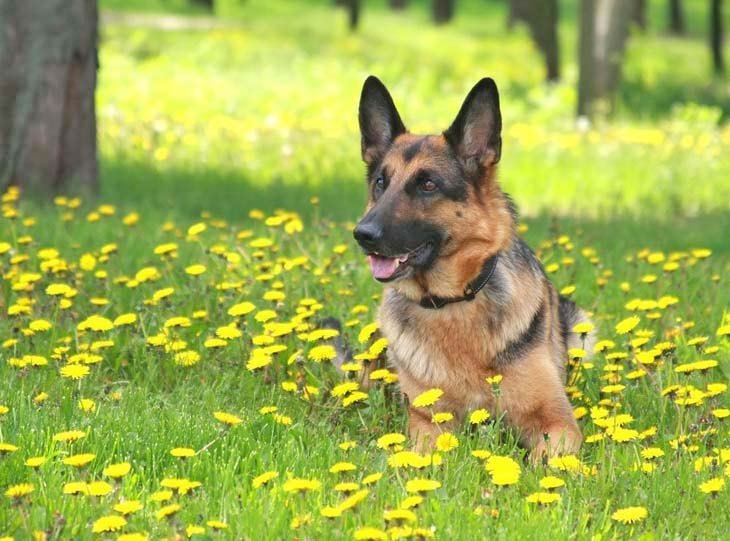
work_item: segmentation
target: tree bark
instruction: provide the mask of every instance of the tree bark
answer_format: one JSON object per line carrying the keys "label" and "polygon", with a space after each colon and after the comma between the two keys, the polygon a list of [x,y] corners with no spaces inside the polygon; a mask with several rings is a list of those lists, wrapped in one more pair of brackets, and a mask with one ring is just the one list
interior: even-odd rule
{"label": "tree bark", "polygon": [[642,31],[646,30],[647,26],[646,10],[647,4],[646,0],[634,0],[633,17],[632,15],[633,21]]}
{"label": "tree bark", "polygon": [[97,49],[98,14],[96,0],[0,0],[0,133],[0,189],[14,184],[32,191],[54,194],[74,182],[94,191],[98,188],[98,167],[96,149],[95,88],[98,62]]}
{"label": "tree bark", "polygon": [[629,26],[631,18],[632,0],[582,0],[580,14],[578,107],[578,115],[592,117],[599,113],[611,113],[614,105],[613,98],[620,82],[622,57],[629,30]]}
{"label": "tree bark", "polygon": [[515,22],[523,21],[527,24],[533,40],[540,50],[544,58],[546,67],[546,79],[552,82],[560,78],[559,42],[557,29],[559,17],[557,0],[509,0],[509,7],[510,19]]}
{"label": "tree bark", "polygon": [[432,9],[432,16],[435,23],[439,25],[449,22],[452,18],[454,14],[455,0],[433,0]]}
{"label": "tree bark", "polygon": [[669,0],[669,32],[676,35],[681,35],[685,33],[685,25],[684,14],[681,2],[681,0]]}
{"label": "tree bark", "polygon": [[710,46],[712,55],[713,69],[715,74],[720,75],[724,73],[725,67],[723,53],[723,40],[724,34],[722,12],[722,0],[711,0],[710,21]]}
{"label": "tree bark", "polygon": [[407,6],[407,0],[390,0],[389,5],[390,3],[390,7],[394,10],[402,10],[406,8]]}
{"label": "tree bark", "polygon": [[212,12],[214,9],[214,0],[190,0],[191,3],[199,5]]}

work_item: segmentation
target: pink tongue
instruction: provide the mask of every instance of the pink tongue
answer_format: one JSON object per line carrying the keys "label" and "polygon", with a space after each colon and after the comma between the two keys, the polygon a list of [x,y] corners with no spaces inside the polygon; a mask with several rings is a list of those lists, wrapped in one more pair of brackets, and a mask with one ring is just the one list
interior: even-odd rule
{"label": "pink tongue", "polygon": [[394,274],[398,266],[398,262],[397,258],[387,258],[373,255],[369,255],[368,258],[372,274],[377,279],[387,279]]}

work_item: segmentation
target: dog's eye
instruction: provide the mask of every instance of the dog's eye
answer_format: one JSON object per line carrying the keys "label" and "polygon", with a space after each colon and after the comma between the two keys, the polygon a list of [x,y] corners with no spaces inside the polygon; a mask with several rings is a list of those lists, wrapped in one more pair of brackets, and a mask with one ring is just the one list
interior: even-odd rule
{"label": "dog's eye", "polygon": [[377,177],[374,183],[374,192],[377,194],[382,193],[385,187],[385,181],[383,177],[384,176],[381,176]]}
{"label": "dog's eye", "polygon": [[425,179],[419,183],[419,189],[424,192],[430,193],[435,191],[438,189],[438,185],[434,182],[433,181],[428,179]]}

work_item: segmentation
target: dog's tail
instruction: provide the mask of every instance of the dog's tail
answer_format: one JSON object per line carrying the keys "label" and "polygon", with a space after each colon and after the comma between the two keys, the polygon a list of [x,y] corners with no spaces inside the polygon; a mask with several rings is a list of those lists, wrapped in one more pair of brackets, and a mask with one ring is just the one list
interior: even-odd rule
{"label": "dog's tail", "polygon": [[319,322],[318,327],[322,329],[332,329],[338,331],[339,333],[336,337],[332,338],[330,343],[335,348],[336,356],[332,361],[338,372],[342,373],[342,365],[353,361],[353,355],[351,350],[348,346],[342,334],[342,325],[340,321],[333,317],[327,317]]}
{"label": "dog's tail", "polygon": [[596,339],[594,330],[589,331],[588,333],[580,334],[573,332],[573,328],[580,323],[592,323],[588,315],[581,309],[570,299],[561,295],[559,298],[559,304],[558,308],[561,331],[563,342],[566,346],[566,350],[577,348],[584,349],[589,356],[592,355]]}

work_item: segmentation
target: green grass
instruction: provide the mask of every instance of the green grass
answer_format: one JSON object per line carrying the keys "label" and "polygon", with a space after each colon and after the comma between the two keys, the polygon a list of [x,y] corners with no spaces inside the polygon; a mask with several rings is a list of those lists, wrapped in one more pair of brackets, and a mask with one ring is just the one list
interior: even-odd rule
{"label": "green grass", "polygon": [[[154,539],[184,535],[189,524],[204,526],[210,539],[351,539],[362,525],[387,529],[382,513],[401,504],[407,480],[424,476],[442,483],[415,510],[417,526],[432,529],[437,539],[670,538],[720,538],[730,525],[727,487],[716,496],[701,493],[699,485],[713,478],[728,478],[728,463],[696,469],[697,460],[729,449],[727,422],[711,411],[730,407],[728,392],[696,394],[712,383],[727,384],[730,374],[730,342],[716,333],[728,321],[730,252],[728,82],[710,79],[702,38],[670,39],[657,32],[632,38],[616,118],[579,133],[574,124],[574,15],[568,5],[562,25],[566,82],[544,88],[540,62],[522,29],[505,36],[500,2],[465,2],[454,24],[439,30],[429,26],[424,2],[401,16],[369,3],[359,35],[346,33],[344,15],[325,2],[233,2],[223,5],[215,28],[160,31],[157,10],[196,15],[184,2],[102,1],[102,7],[150,11],[153,18],[113,19],[103,28],[98,99],[102,177],[101,198],[85,200],[78,209],[30,201],[19,203],[20,218],[0,218],[0,397],[0,440],[19,448],[0,455],[0,534],[23,540],[42,530],[51,539],[115,538],[118,533],[144,532]],[[618,394],[602,393],[612,363],[598,353],[571,390],[575,408],[598,405],[635,418],[626,427],[640,432],[655,427],[656,435],[621,443],[610,439],[584,445],[579,455],[588,475],[528,465],[512,431],[497,420],[456,431],[460,447],[442,454],[443,463],[420,470],[392,468],[376,440],[386,433],[405,432],[405,414],[392,385],[376,384],[364,401],[347,407],[329,393],[343,379],[328,362],[311,362],[304,329],[275,339],[286,347],[265,371],[247,369],[254,338],[266,331],[254,314],[270,307],[279,323],[294,319],[301,299],[314,297],[321,305],[306,321],[314,328],[325,315],[352,322],[343,336],[358,354],[374,342],[358,342],[358,332],[375,318],[379,290],[348,232],[363,207],[365,195],[356,119],[359,88],[367,73],[378,73],[391,88],[407,124],[417,131],[436,131],[447,126],[472,83],[488,73],[499,83],[506,126],[501,180],[527,217],[525,236],[546,265],[560,264],[550,276],[559,289],[574,285],[576,302],[593,312],[599,335],[629,354],[617,379],[627,387]],[[639,379],[626,378],[637,366],[626,336],[616,335],[615,324],[636,313],[650,338],[643,351],[666,341],[674,347]],[[333,520],[322,517],[321,509],[343,500],[333,486],[382,472],[362,503]],[[515,458],[521,465],[522,477],[516,485],[497,487],[472,449]],[[99,340],[111,340],[86,377],[75,382],[59,374],[70,356]],[[93,523],[123,500],[140,500],[144,505],[117,534],[92,534]],[[174,315],[192,318],[190,327],[168,329],[167,343],[202,355],[194,366],[176,365],[173,351],[147,343]],[[258,308],[238,321],[242,336],[215,350],[204,343],[232,319],[227,309],[246,299]],[[561,502],[540,507],[525,500],[546,473],[565,479]],[[252,208],[271,216],[278,207],[299,215],[305,230],[294,234],[249,217]],[[94,313],[112,320],[123,313],[136,313],[136,323],[100,332],[79,331],[79,324]],[[107,480],[114,490],[103,497],[63,495],[66,482]],[[169,478],[189,478],[203,485],[161,504],[152,497]],[[321,481],[322,489],[300,496],[283,491],[288,475]],[[645,506],[649,517],[631,527],[610,519],[617,508]],[[664,450],[653,474],[633,470],[648,446]],[[631,299],[656,299],[677,296],[677,305],[633,311],[626,306]],[[66,309],[45,290],[58,282],[78,290]],[[661,392],[674,383],[697,398],[697,405],[683,406]],[[153,265],[160,277],[133,287],[120,280]],[[717,368],[680,374],[676,366],[701,359],[717,359]],[[102,472],[109,464],[128,461],[132,471],[117,483]],[[74,453],[93,453],[94,461],[80,470],[61,461]],[[4,495],[8,487],[27,482],[35,487],[29,496],[15,500]],[[77,443],[53,442],[53,435],[72,428],[87,432]],[[680,263],[674,273],[646,260],[651,251]],[[229,429],[213,417],[216,410],[238,415],[244,422]],[[179,246],[175,260],[154,254],[155,247],[172,241]],[[588,414],[579,421],[586,436],[605,433]],[[261,488],[252,488],[252,479],[269,470],[280,475]],[[161,520],[154,514],[167,503],[180,503],[179,513]],[[328,469],[339,460],[355,463],[355,472],[332,474]],[[24,355],[43,355],[48,366],[20,366]],[[190,460],[174,458],[169,450],[183,446],[198,451]],[[279,281],[286,298],[278,302],[262,298]],[[700,3],[688,2],[693,33],[701,16]],[[95,220],[101,202],[115,204],[114,214]],[[258,410],[276,405],[290,426]],[[175,293],[156,303],[149,302],[155,292],[171,286]],[[283,258],[307,257],[305,266],[288,269]],[[197,263],[207,266],[202,276],[186,275],[185,268]],[[23,463],[35,455],[48,458],[36,471]],[[41,259],[45,247],[59,250],[54,264]],[[250,240],[271,238],[275,246],[258,250]],[[30,333],[30,324],[42,318],[51,329]],[[201,221],[206,231],[189,238],[187,229]],[[124,226],[123,216],[137,211],[140,223]],[[95,268],[80,266],[83,254],[94,254]],[[226,521],[227,530],[213,532],[208,520]],[[8,315],[10,307],[29,305],[29,314]],[[118,246],[105,262],[100,250],[111,242]],[[81,398],[93,400],[95,411],[81,411]],[[699,247],[713,251],[709,259],[692,256]],[[296,382],[297,392],[282,390],[283,381]],[[337,447],[344,441],[358,442],[350,452]],[[704,346],[688,345],[693,338],[707,336]],[[304,384],[320,392],[308,400]],[[675,450],[672,440],[689,438]]]}

